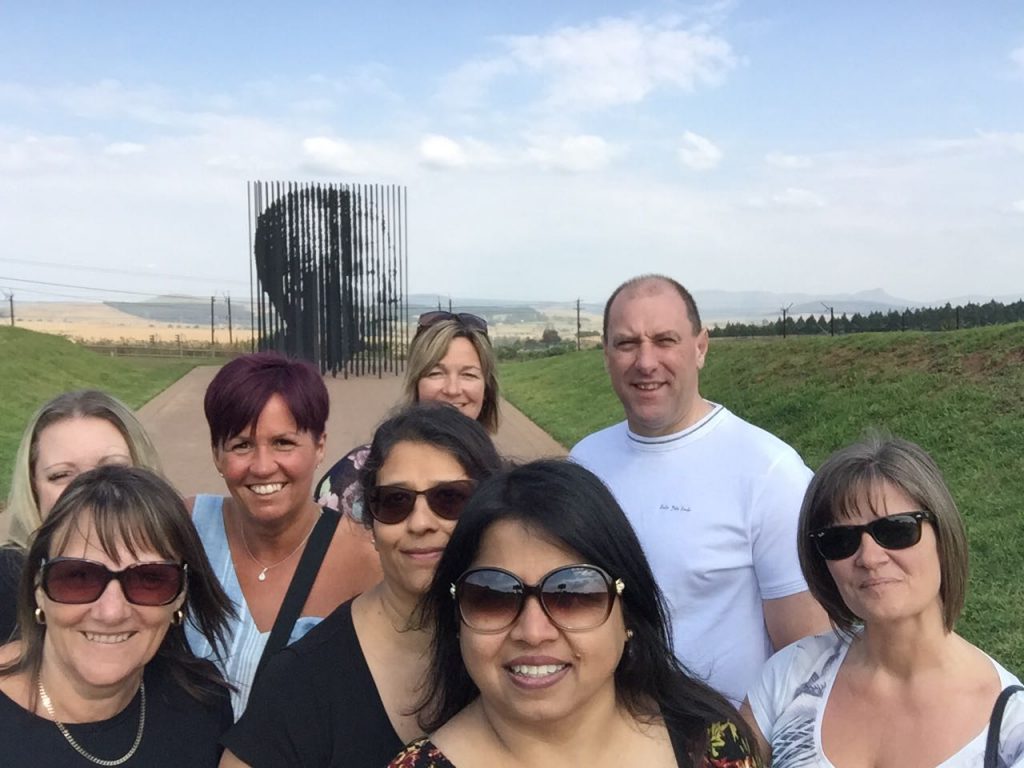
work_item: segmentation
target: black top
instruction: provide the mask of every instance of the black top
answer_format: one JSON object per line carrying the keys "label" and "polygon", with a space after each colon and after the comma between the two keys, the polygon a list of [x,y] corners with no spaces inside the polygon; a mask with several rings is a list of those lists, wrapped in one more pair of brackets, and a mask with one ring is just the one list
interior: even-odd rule
{"label": "black top", "polygon": [[312,767],[382,768],[402,749],[403,744],[391,725],[355,633],[350,601],[340,606],[302,638],[272,657],[256,682],[244,715],[222,740],[222,744],[239,758],[254,768],[277,768],[281,766]]}
{"label": "black top", "polygon": [[21,572],[25,561],[25,554],[23,549],[13,546],[0,547],[0,645],[7,643],[12,638],[16,625],[17,595]]}
{"label": "black top", "polygon": [[[211,702],[200,703],[173,681],[163,663],[155,661],[146,666],[144,677],[146,688],[146,716],[143,737],[137,750],[131,759],[122,764],[126,768],[216,768],[220,758],[219,738],[232,723],[230,700],[226,690]],[[91,766],[95,765],[74,750],[52,721],[29,712],[0,692],[0,760],[5,768],[38,768],[42,766]],[[137,693],[127,708],[109,720],[83,724],[65,724],[68,730],[79,745],[95,757],[108,760],[121,758],[131,748],[137,733],[140,711],[140,697]]]}

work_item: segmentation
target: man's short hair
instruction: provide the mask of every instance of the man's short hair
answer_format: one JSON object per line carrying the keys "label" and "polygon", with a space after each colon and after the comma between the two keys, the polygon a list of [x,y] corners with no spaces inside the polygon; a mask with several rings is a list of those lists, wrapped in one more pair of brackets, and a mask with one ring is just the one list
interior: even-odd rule
{"label": "man's short hair", "polygon": [[681,284],[672,278],[661,274],[645,274],[627,280],[616,288],[607,301],[604,308],[602,338],[604,343],[607,344],[610,309],[614,301],[621,292],[648,283],[661,283],[674,289],[682,299],[687,309],[687,314],[695,333],[699,332],[702,327],[699,312],[692,294]]}

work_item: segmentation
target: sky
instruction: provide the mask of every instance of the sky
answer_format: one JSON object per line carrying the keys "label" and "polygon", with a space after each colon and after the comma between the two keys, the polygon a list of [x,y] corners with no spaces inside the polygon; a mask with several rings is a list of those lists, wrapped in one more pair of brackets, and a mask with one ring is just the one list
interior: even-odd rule
{"label": "sky", "polygon": [[0,4],[0,288],[23,301],[131,298],[168,293],[249,296],[248,180],[398,184],[408,191],[409,291],[455,297],[600,302],[622,281],[641,272],[668,273],[692,289],[836,294],[879,289],[912,301],[1024,295],[1024,4],[1016,0],[834,3],[819,0],[624,3],[599,0],[416,3],[266,2],[65,2]]}

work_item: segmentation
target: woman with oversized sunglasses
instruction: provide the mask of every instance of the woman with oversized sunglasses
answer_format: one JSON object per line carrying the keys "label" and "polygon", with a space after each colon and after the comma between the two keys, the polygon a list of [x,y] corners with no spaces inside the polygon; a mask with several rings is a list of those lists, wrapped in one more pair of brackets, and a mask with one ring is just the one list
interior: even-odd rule
{"label": "woman with oversized sunglasses", "polygon": [[[441,401],[454,405],[465,415],[480,422],[491,435],[496,434],[499,424],[499,392],[496,371],[496,358],[489,338],[486,320],[476,315],[438,310],[422,314],[418,319],[417,330],[409,348],[403,390],[403,404],[409,405],[419,402]],[[317,484],[317,502],[359,520],[363,519],[362,492],[358,482],[358,476],[369,450],[369,445],[361,445],[352,450],[332,466]]]}
{"label": "woman with oversized sunglasses", "polygon": [[753,741],[733,708],[721,695],[686,673],[673,654],[666,605],[632,527],[606,487],[589,471],[570,462],[547,460],[528,464],[483,481],[461,516],[423,605],[435,636],[424,698],[417,712],[428,736],[412,743],[390,763],[391,768],[481,768],[494,765],[579,766],[617,765],[743,768],[758,765],[750,751]]}
{"label": "woman with oversized sunglasses", "polygon": [[958,768],[1019,765],[1024,759],[1024,700],[1014,696],[1005,708],[996,746],[986,753],[990,717],[1001,691],[1020,681],[999,664],[953,631],[963,605],[968,575],[968,549],[964,525],[938,467],[923,448],[903,440],[875,436],[837,451],[821,466],[807,490],[800,515],[798,546],[802,570],[812,594],[828,612],[836,631],[798,641],[769,659],[759,682],[751,690],[742,709],[776,768],[796,766],[914,765]]}
{"label": "woman with oversized sunglasses", "polygon": [[190,623],[221,652],[231,605],[214,576],[181,498],[164,480],[144,469],[109,465],[78,475],[57,501],[29,545],[19,596],[21,639],[0,648],[0,761],[6,767],[117,765],[155,768],[217,765],[220,757],[219,738],[232,722],[229,688],[214,664],[193,656],[185,640],[184,623]]}
{"label": "woman with oversized sunglasses", "polygon": [[382,424],[376,431],[361,477],[368,513],[363,520],[373,536],[383,574],[382,582],[337,610],[300,640],[271,659],[258,682],[244,716],[223,740],[228,750],[221,765],[267,767],[294,765],[323,767],[380,768],[408,741],[423,733],[411,714],[425,669],[432,632],[420,622],[417,607],[476,484],[500,469],[501,461],[484,428],[454,408],[433,402],[410,406]]}

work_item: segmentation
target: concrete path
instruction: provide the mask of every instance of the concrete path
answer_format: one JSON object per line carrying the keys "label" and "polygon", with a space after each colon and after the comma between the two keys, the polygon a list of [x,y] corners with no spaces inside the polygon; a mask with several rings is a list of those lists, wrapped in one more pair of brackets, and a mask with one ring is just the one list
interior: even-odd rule
{"label": "concrete path", "polygon": [[[202,408],[203,397],[207,386],[218,369],[214,366],[200,366],[191,371],[140,409],[139,416],[159,451],[167,476],[183,494],[224,493],[224,484],[213,466],[208,430]],[[380,379],[368,376],[345,379],[324,378],[331,400],[331,411],[327,426],[327,454],[324,469],[357,445],[369,442],[376,426],[400,400],[401,376],[388,375]],[[495,440],[501,455],[520,460],[566,455],[566,450],[507,401],[501,400],[501,426]]]}

